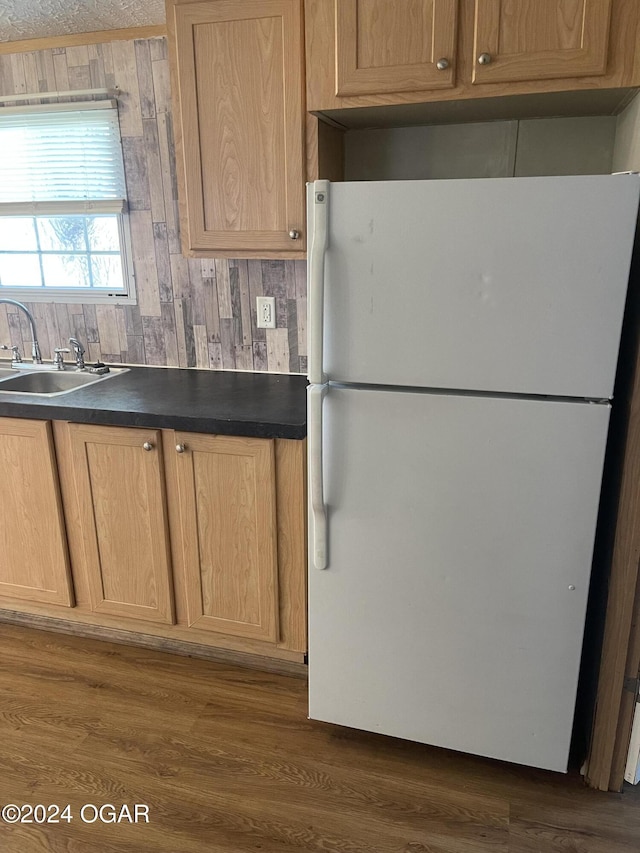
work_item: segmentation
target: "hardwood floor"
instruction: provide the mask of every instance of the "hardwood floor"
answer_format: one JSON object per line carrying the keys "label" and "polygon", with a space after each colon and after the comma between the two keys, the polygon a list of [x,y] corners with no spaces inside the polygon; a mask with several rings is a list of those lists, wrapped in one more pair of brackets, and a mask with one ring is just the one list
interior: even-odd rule
{"label": "hardwood floor", "polygon": [[[596,793],[584,787],[578,774],[564,776],[512,766],[307,721],[304,681],[149,651],[3,625],[0,629],[0,804],[70,804],[73,821],[52,825],[0,824],[0,853],[226,853],[318,851],[333,853],[636,853],[640,848],[640,792],[631,788],[624,795]],[[149,805],[149,823],[83,823],[80,816],[82,804]]]}

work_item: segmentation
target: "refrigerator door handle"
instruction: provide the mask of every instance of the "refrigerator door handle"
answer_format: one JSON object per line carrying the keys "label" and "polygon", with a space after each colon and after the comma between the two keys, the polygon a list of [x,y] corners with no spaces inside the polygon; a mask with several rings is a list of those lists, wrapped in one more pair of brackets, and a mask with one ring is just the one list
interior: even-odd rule
{"label": "refrigerator door handle", "polygon": [[325,256],[328,243],[328,201],[329,181],[321,180],[309,185],[309,192],[313,193],[313,229],[309,265],[309,316],[308,320],[309,338],[309,353],[308,376],[310,383],[320,385],[327,381],[323,373],[323,333]]}
{"label": "refrigerator door handle", "polygon": [[309,486],[312,522],[311,538],[312,544],[313,563],[316,569],[326,569],[328,564],[327,555],[327,518],[324,500],[323,477],[323,458],[322,447],[323,441],[322,418],[323,399],[327,391],[327,386],[310,386],[308,392],[309,413],[308,436],[309,458]]}

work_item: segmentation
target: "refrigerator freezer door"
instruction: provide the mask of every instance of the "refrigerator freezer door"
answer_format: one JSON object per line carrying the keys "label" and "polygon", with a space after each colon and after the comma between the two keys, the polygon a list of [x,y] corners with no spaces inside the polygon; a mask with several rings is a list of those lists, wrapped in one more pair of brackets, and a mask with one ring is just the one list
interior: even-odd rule
{"label": "refrigerator freezer door", "polygon": [[353,383],[475,390],[605,399],[612,393],[637,212],[640,181],[639,176],[599,176],[443,181],[335,183],[329,184],[329,244],[326,260],[324,329],[324,371],[331,380]]}
{"label": "refrigerator freezer door", "polygon": [[310,647],[309,652],[311,718],[528,765],[566,771],[574,708],[609,410],[608,405],[564,402],[330,388],[324,400],[324,496],[328,511],[328,569],[309,568]]}

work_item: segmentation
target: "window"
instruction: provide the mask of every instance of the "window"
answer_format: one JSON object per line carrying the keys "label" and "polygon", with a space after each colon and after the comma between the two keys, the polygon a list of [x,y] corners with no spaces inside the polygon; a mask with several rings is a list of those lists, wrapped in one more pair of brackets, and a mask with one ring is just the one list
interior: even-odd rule
{"label": "window", "polygon": [[116,105],[112,100],[21,108],[0,108],[0,294],[30,301],[87,301],[134,302],[134,296],[123,160]]}

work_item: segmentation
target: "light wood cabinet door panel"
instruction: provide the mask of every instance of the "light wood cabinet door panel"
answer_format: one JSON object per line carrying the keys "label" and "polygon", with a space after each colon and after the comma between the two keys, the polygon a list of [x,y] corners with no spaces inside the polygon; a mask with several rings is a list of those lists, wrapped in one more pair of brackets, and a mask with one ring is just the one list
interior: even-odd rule
{"label": "light wood cabinet door panel", "polygon": [[[473,83],[512,82],[605,74],[607,66],[610,20],[613,0],[475,0],[475,15]],[[488,60],[485,65],[478,62],[481,56]]]}
{"label": "light wood cabinet door panel", "polygon": [[[170,3],[168,10],[178,137],[182,161],[186,250],[290,252],[304,250],[304,108],[301,0],[204,0],[189,2]],[[300,236],[293,240],[289,232],[295,232]]]}
{"label": "light wood cabinet door panel", "polygon": [[336,95],[341,96],[451,88],[455,81],[455,55],[458,0],[340,0],[336,5]]}
{"label": "light wood cabinet door panel", "polygon": [[0,595],[35,602],[72,606],[74,602],[63,513],[50,423],[45,421],[2,418],[0,422],[0,468],[3,480],[2,512],[0,516]]}
{"label": "light wood cabinet door panel", "polygon": [[274,445],[273,440],[175,433],[176,446],[185,447],[176,460],[181,542],[183,557],[185,595],[188,624],[194,628],[274,642],[278,641],[278,585]]}
{"label": "light wood cabinet door panel", "polygon": [[162,463],[161,435],[159,431],[118,427],[70,424],[69,429],[75,486],[82,529],[85,567],[92,611],[99,613],[172,624],[174,617],[166,502]]}

